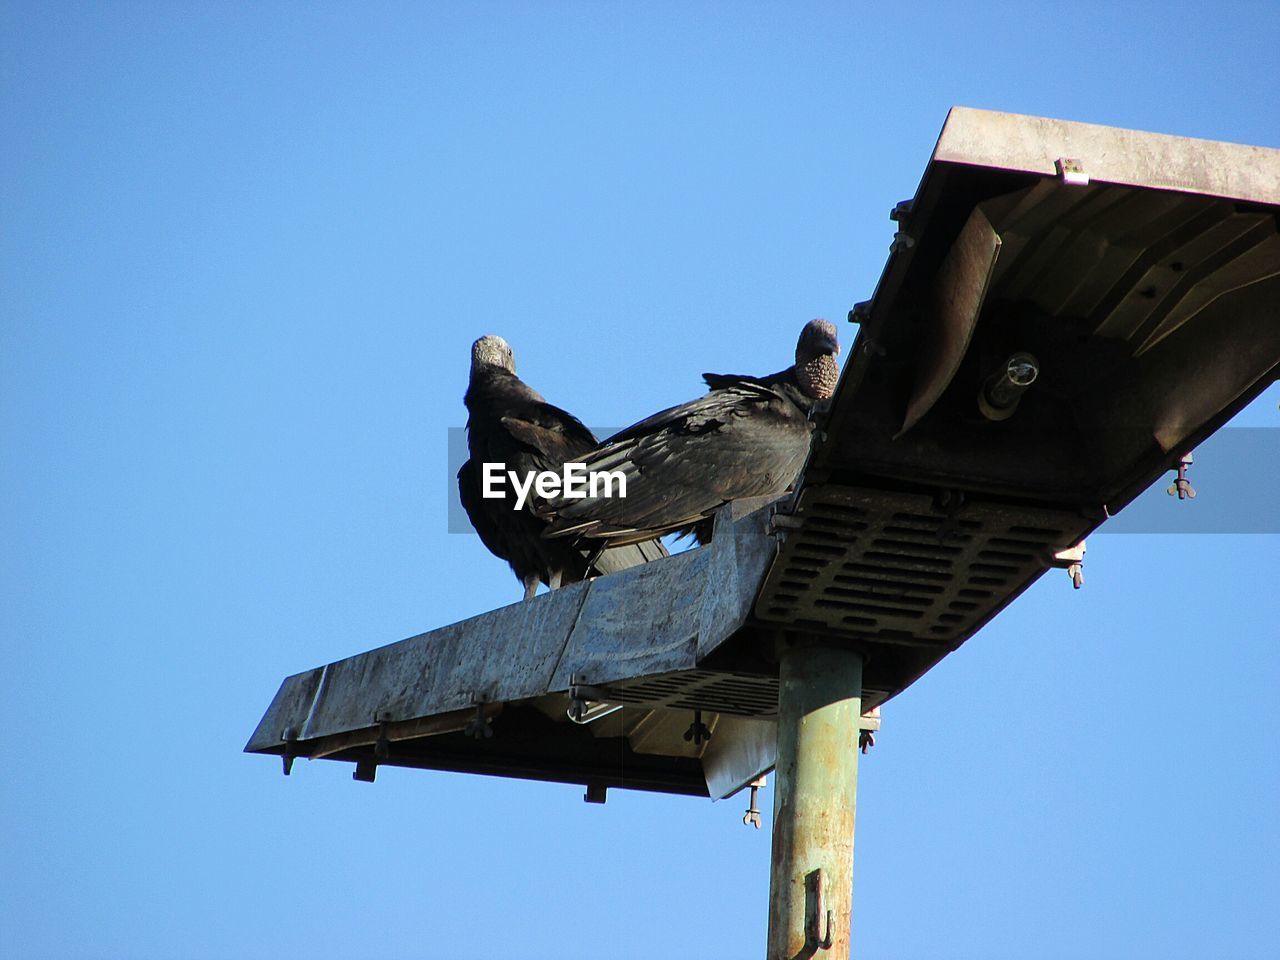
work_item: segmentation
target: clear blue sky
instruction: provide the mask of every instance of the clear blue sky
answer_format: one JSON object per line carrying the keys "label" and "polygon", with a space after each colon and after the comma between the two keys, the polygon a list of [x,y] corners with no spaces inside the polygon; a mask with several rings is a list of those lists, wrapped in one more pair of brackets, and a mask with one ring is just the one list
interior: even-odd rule
{"label": "clear blue sky", "polygon": [[[892,233],[888,209],[911,194],[952,103],[1280,147],[1280,8],[1273,3],[836,4],[767,5],[647,4],[63,4],[0,4],[0,710],[0,954],[17,958],[741,958],[763,953],[769,833],[742,827],[740,798],[722,803],[613,791],[606,807],[583,804],[580,788],[387,769],[373,786],[351,781],[349,765],[301,761],[287,780],[276,761],[239,752],[284,676],[518,599],[518,584],[474,537],[446,534],[446,427],[461,425],[469,343],[484,332],[505,335],[530,383],[592,424],[622,424],[699,392],[701,370],[777,370],[805,319],[843,315],[874,288]],[[1091,540],[1084,591],[1055,573],[886,710],[884,735],[861,769],[854,953],[902,958],[1263,957],[1280,941],[1279,535],[1107,535]],[[1275,388],[1242,421],[1277,426]]]}

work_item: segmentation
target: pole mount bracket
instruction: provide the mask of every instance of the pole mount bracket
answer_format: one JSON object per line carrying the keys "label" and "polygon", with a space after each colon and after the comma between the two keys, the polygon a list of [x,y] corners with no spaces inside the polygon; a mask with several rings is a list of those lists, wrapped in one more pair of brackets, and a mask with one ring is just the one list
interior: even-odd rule
{"label": "pole mount bracket", "polygon": [[[823,872],[820,867],[805,876],[806,894],[805,939],[806,948],[812,951],[831,949],[834,943],[833,928],[833,911],[825,908]],[[825,933],[822,923],[825,918]]]}

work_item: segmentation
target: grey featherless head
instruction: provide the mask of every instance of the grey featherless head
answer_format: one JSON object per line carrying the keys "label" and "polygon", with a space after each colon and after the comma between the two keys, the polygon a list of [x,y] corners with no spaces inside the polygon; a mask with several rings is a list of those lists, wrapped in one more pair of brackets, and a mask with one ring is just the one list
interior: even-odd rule
{"label": "grey featherless head", "polygon": [[487,335],[480,338],[473,343],[471,357],[471,369],[473,373],[483,367],[498,367],[514,375],[515,371],[514,355],[511,348],[503,338],[495,335]]}
{"label": "grey featherless head", "polygon": [[823,319],[813,319],[804,327],[798,341],[796,351],[796,378],[803,392],[814,399],[826,399],[832,396],[838,379],[839,368],[835,358],[840,350],[836,328],[831,322]]}

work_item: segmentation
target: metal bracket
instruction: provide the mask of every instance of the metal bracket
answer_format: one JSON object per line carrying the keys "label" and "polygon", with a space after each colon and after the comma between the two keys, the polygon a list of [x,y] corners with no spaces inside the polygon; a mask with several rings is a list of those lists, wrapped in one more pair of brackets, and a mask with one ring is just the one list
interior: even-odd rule
{"label": "metal bracket", "polygon": [[282,739],[285,743],[284,752],[282,756],[283,766],[283,775],[288,776],[291,774],[293,763],[296,756],[296,745],[298,738],[298,732],[296,727],[290,726],[283,732]]}
{"label": "metal bracket", "polygon": [[465,734],[474,739],[488,739],[493,737],[494,733],[490,719],[483,713],[484,701],[482,695],[477,693],[472,695],[472,702],[475,707],[475,715],[467,724],[464,730]]}
{"label": "metal bracket", "polygon": [[1054,566],[1066,569],[1072,581],[1073,589],[1080,589],[1084,581],[1082,569],[1084,556],[1086,551],[1086,542],[1082,541],[1070,548],[1056,552],[1053,556]]}
{"label": "metal bracket", "polygon": [[683,738],[686,741],[691,741],[699,747],[702,743],[710,740],[712,736],[710,729],[702,722],[702,710],[695,710],[693,720],[689,727],[684,733]]}
{"label": "metal bracket", "polygon": [[1179,459],[1177,469],[1177,477],[1174,482],[1167,490],[1167,494],[1171,496],[1177,496],[1179,500],[1196,498],[1196,492],[1187,478],[1188,469],[1193,463],[1193,454],[1189,451]]}
{"label": "metal bracket", "polygon": [[769,518],[766,530],[768,535],[780,543],[784,543],[790,531],[801,529],[804,525],[804,518],[793,514],[775,511]]}
{"label": "metal bracket", "polygon": [[[806,891],[805,942],[806,948],[812,951],[829,950],[833,945],[833,911],[825,909],[823,885],[823,872],[820,867],[805,876]],[[821,923],[825,913],[825,933],[823,933]]]}
{"label": "metal bracket", "polygon": [[365,759],[356,761],[355,769],[353,773],[353,780],[370,783],[374,782],[376,777],[377,762],[374,760]]}
{"label": "metal bracket", "polygon": [[1056,171],[1064,183],[1076,185],[1086,185],[1090,182],[1082,161],[1075,158],[1059,157],[1055,162]]}
{"label": "metal bracket", "polygon": [[767,785],[767,779],[764,775],[750,782],[750,793],[749,806],[743,817],[743,824],[754,826],[757,830],[761,828],[761,813],[757,805],[758,789]]}
{"label": "metal bracket", "polygon": [[566,712],[569,719],[577,723],[583,723],[585,714],[588,707],[588,703],[581,684],[578,682],[580,678],[575,675],[571,679],[571,684],[569,692],[570,702]]}
{"label": "metal bracket", "polygon": [[584,724],[623,708],[621,703],[611,702],[609,691],[586,684],[586,675],[571,674],[569,694],[570,702],[565,714],[575,723]]}
{"label": "metal bracket", "polygon": [[875,744],[875,733],[881,729],[880,707],[876,706],[860,716],[859,740],[858,745],[861,752],[865,755]]}
{"label": "metal bracket", "polygon": [[588,803],[604,804],[607,800],[607,785],[594,783],[586,785],[586,791],[584,795],[584,801]]}
{"label": "metal bracket", "polygon": [[387,720],[378,720],[379,735],[374,744],[374,755],[380,761],[386,761],[390,755],[390,741],[387,735]]}
{"label": "metal bracket", "polygon": [[938,526],[937,537],[941,544],[959,535],[959,515],[965,503],[966,497],[964,491],[944,489],[935,498],[934,507],[940,512],[945,513],[945,520]]}

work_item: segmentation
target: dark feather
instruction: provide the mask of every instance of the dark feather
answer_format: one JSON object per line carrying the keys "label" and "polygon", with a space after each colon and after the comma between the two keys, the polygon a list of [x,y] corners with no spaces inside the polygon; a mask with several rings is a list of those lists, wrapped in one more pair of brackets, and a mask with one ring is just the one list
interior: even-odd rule
{"label": "dark feather", "polygon": [[522,475],[530,471],[560,471],[565,462],[577,462],[597,445],[595,437],[575,416],[547,402],[509,370],[496,364],[473,362],[471,378],[464,400],[469,412],[467,427],[470,458],[458,472],[460,500],[481,540],[492,553],[508,561],[517,578],[526,584],[532,577],[549,585],[558,573],[561,583],[575,582],[586,577],[616,571],[666,555],[666,549],[657,541],[610,549],[588,540],[581,543],[548,540],[542,536],[548,522],[534,513],[529,502],[520,510],[513,509],[516,494],[504,483],[504,499],[482,498],[481,463],[500,463]]}
{"label": "dark feather", "polygon": [[[595,538],[611,545],[631,543],[668,532],[693,533],[702,543],[709,539],[712,516],[729,501],[783,495],[794,482],[808,456],[813,428],[809,415],[817,398],[806,392],[795,366],[767,376],[704,374],[710,393],[650,416],[614,435],[584,458],[588,471],[616,471],[626,479],[626,497],[555,498],[537,508],[551,521],[544,535],[549,538]],[[802,333],[796,361],[834,372],[835,328],[814,320]]]}
{"label": "dark feather", "polygon": [[626,479],[627,497],[571,499],[561,498],[547,504],[554,513],[548,536],[589,536],[620,544],[694,526],[731,500],[784,493],[797,475],[808,452],[812,427],[803,408],[782,388],[767,388],[757,383],[740,382],[660,413],[616,435],[584,459],[589,471],[619,471]]}

